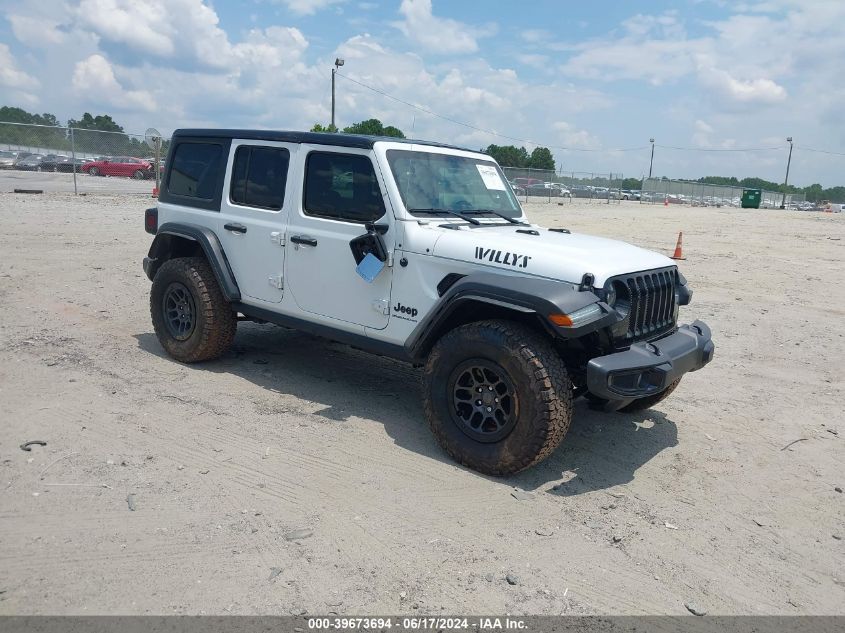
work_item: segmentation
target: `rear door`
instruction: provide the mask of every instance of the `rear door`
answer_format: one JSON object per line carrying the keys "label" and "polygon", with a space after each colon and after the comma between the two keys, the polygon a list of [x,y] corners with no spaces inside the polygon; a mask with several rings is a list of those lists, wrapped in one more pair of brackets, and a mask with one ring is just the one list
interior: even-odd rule
{"label": "rear door", "polygon": [[231,147],[221,201],[220,240],[245,301],[252,303],[259,302],[280,303],[284,293],[285,228],[287,212],[287,200],[291,198],[288,185],[288,174],[291,157],[297,153],[298,145],[265,141],[234,141]]}

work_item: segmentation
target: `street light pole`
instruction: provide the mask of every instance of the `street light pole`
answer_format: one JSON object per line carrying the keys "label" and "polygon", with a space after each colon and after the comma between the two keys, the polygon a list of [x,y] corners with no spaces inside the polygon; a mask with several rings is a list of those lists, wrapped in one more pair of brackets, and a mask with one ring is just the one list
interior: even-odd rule
{"label": "street light pole", "polygon": [[344,65],[345,60],[341,58],[336,58],[334,65],[332,69],[332,91],[331,114],[331,131],[336,131],[335,120],[335,82],[336,84],[335,76],[339,67]]}
{"label": "street light pole", "polygon": [[654,138],[650,138],[651,148],[651,155],[649,173],[649,179],[651,179],[652,175],[653,160],[654,154],[654,146],[655,140]]}
{"label": "street light pole", "polygon": [[791,158],[793,146],[793,137],[787,137],[787,142],[789,142],[790,146],[784,184],[784,190],[780,208],[785,210],[786,187],[787,189],[789,172],[791,162]]}

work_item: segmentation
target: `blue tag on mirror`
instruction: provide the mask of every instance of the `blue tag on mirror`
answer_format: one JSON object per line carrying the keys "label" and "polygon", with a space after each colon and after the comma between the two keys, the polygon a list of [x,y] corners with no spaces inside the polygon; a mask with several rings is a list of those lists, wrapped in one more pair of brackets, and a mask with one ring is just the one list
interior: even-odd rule
{"label": "blue tag on mirror", "polygon": [[368,253],[357,266],[356,271],[367,283],[372,283],[384,267],[384,263],[376,257],[370,253]]}

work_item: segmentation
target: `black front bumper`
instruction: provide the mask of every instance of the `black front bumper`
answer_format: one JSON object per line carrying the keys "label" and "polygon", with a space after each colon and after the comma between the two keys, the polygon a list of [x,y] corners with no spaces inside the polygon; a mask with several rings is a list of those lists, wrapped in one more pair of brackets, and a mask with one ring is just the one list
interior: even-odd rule
{"label": "black front bumper", "polygon": [[693,324],[680,326],[675,333],[656,341],[635,343],[628,350],[592,359],[587,366],[587,388],[594,395],[612,401],[628,401],[658,393],[687,372],[699,369],[712,360],[714,348],[709,327],[701,321],[696,320]]}

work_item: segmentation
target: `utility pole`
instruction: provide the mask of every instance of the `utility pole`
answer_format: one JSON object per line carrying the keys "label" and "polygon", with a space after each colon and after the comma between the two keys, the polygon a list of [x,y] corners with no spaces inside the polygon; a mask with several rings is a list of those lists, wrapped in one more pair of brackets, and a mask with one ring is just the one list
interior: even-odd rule
{"label": "utility pole", "polygon": [[344,65],[345,60],[341,58],[336,58],[334,65],[332,69],[332,91],[331,114],[331,131],[336,131],[335,118],[335,84],[336,82],[335,77],[338,68]]}
{"label": "utility pole", "polygon": [[784,189],[781,206],[780,207],[781,209],[785,209],[786,188],[788,184],[789,169],[790,169],[792,151],[793,147],[793,137],[787,137],[787,142],[789,142],[790,146],[784,184]]}
{"label": "utility pole", "polygon": [[650,162],[649,173],[648,178],[651,179],[652,175],[653,160],[654,154],[654,148],[655,140],[654,138],[650,138],[651,148],[651,157]]}

